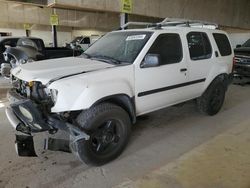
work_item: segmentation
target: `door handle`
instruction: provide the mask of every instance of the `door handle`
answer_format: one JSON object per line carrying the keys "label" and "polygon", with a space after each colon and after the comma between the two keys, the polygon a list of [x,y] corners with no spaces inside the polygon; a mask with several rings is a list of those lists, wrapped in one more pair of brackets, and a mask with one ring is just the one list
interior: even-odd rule
{"label": "door handle", "polygon": [[180,72],[186,72],[187,70],[187,68],[184,68],[180,69]]}

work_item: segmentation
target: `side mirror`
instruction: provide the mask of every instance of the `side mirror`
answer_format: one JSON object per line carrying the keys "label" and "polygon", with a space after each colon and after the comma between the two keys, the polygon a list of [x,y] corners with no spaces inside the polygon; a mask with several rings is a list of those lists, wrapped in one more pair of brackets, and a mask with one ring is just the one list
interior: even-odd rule
{"label": "side mirror", "polygon": [[143,68],[155,67],[160,66],[160,55],[158,54],[147,54],[144,59],[144,60],[141,65],[140,67]]}
{"label": "side mirror", "polygon": [[237,47],[235,48],[239,48],[243,46],[239,44],[235,46]]}

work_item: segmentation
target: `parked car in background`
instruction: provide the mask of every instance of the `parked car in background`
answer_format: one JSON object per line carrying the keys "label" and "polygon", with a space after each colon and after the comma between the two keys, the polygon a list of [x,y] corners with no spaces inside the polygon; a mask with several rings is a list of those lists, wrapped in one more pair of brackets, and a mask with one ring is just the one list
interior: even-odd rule
{"label": "parked car in background", "polygon": [[21,38],[19,37],[11,37],[7,36],[9,37],[0,37],[0,64],[4,63],[6,62],[4,58],[3,52],[5,52],[6,48],[11,47],[15,47],[17,43],[17,41]]}
{"label": "parked car in background", "polygon": [[87,50],[91,44],[92,44],[97,41],[100,37],[101,36],[95,35],[89,37],[87,36],[79,36],[75,38],[74,39],[73,41],[68,44],[66,44],[66,47],[69,47],[73,49],[77,49],[82,51],[83,52]]}
{"label": "parked car in background", "polygon": [[240,78],[250,78],[250,39],[249,39],[242,45],[237,45],[236,49],[234,49],[235,55],[234,75],[235,77]]}
{"label": "parked car in background", "polygon": [[24,38],[20,38],[17,42],[16,47],[7,47],[4,53],[3,54],[5,62],[1,66],[1,73],[6,77],[8,77],[10,73],[11,68],[13,68],[21,64],[24,64],[28,62],[43,60],[48,59],[67,57],[76,56],[80,55],[82,53],[78,50],[75,50],[64,47],[45,47],[43,40],[39,38],[29,37],[22,37]]}

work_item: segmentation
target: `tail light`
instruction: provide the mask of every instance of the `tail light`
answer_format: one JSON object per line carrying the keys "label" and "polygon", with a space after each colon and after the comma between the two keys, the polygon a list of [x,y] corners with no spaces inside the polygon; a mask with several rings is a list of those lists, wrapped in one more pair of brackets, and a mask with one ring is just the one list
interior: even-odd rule
{"label": "tail light", "polygon": [[233,72],[235,67],[236,61],[235,57],[233,57],[233,61],[232,70],[232,74]]}

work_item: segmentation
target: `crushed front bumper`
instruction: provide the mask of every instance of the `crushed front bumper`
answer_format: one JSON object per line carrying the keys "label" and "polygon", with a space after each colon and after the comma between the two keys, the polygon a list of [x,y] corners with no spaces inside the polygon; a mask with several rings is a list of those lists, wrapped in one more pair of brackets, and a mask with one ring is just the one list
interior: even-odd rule
{"label": "crushed front bumper", "polygon": [[15,130],[22,134],[16,135],[16,150],[19,156],[36,156],[33,140],[33,134],[43,132],[47,132],[50,134],[55,134],[58,130],[63,131],[69,134],[70,140],[66,141],[62,139],[45,138],[44,145],[44,149],[47,149],[55,151],[65,151],[69,150],[69,144],[72,143],[72,144],[79,140],[83,139],[87,140],[90,138],[88,134],[81,130],[77,127],[69,123],[63,121],[55,115],[53,114],[44,115],[39,109],[38,105],[29,99],[25,98],[21,96],[13,89],[9,90],[7,95],[10,105],[6,109],[6,115],[10,123]]}
{"label": "crushed front bumper", "polygon": [[51,129],[54,127],[50,127],[46,122],[46,117],[43,117],[42,113],[40,111],[37,107],[35,103],[34,103],[29,99],[27,99],[19,95],[16,91],[12,89],[12,90],[8,91],[7,97],[10,102],[10,104],[6,109],[6,113],[7,117],[11,124],[16,130],[26,134],[28,134],[47,131]]}

